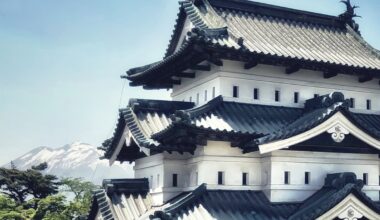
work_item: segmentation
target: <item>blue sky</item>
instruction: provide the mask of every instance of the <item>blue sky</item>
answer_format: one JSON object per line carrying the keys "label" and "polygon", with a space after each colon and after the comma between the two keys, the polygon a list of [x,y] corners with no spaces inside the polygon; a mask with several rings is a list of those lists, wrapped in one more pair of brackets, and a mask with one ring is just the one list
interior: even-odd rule
{"label": "blue sky", "polygon": [[[161,59],[167,46],[177,14],[179,5],[176,0],[114,0],[110,1],[100,0],[28,0],[0,0],[0,149],[0,165],[38,146],[58,147],[78,140],[98,146],[113,133],[118,108],[125,106],[129,98],[144,98],[169,99],[168,91],[144,91],[140,88],[131,88],[126,85],[122,94],[123,81],[118,77],[130,68],[150,63]],[[380,16],[378,12],[380,0],[357,0],[353,1],[361,7],[356,11],[363,17],[357,19],[364,38],[376,48],[380,49]],[[337,0],[258,0],[262,2],[333,15],[338,15],[344,11],[344,5]]]}

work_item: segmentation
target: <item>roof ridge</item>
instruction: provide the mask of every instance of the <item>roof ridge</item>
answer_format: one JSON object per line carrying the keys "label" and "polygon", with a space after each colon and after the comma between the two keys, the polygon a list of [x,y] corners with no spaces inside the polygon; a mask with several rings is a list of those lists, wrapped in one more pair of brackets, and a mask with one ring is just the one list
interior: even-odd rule
{"label": "roof ridge", "polygon": [[163,210],[163,212],[168,213],[166,212],[174,213],[179,209],[192,203],[196,200],[206,192],[207,192],[207,185],[204,183],[203,183],[194,190],[192,191],[187,195],[183,198],[178,201],[175,202],[171,205]]}
{"label": "roof ridge", "polygon": [[299,107],[284,106],[280,106],[266,105],[254,103],[248,103],[238,102],[227,100],[226,101],[222,95],[220,95],[202,105],[192,109],[184,110],[189,114],[190,114],[191,119],[195,118],[201,115],[206,113],[219,105],[225,103],[235,103],[240,105],[257,106],[271,107],[276,108],[295,109],[304,109]]}
{"label": "roof ridge", "polygon": [[372,46],[366,41],[365,41],[363,37],[359,34],[351,27],[347,24],[346,23],[347,32],[350,34],[366,48],[375,56],[379,59],[380,59],[380,51],[375,48]]}
{"label": "roof ridge", "polygon": [[142,99],[130,99],[129,102],[128,107],[132,109],[134,111],[133,112],[141,110],[148,110],[167,112],[173,112],[173,113],[178,110],[184,110],[188,109],[193,108],[195,104],[192,102],[179,101],[167,100]]}
{"label": "roof ridge", "polygon": [[[327,107],[319,108],[312,111],[307,111],[300,117],[295,120],[289,124],[277,130],[272,133],[262,137],[254,140],[248,143],[249,146],[253,145],[254,146],[266,143],[280,139],[288,138],[289,136],[293,136],[301,133],[313,127],[322,123],[334,115],[337,111],[348,111],[347,107],[345,106],[345,102],[337,102]],[[317,120],[313,120],[310,124],[309,120],[307,126],[305,126],[304,119],[312,116],[317,113],[323,117],[318,117]],[[301,122],[302,122],[302,126],[295,126]],[[294,126],[293,127],[290,128],[290,126]]]}
{"label": "roof ridge", "polygon": [[186,19],[186,14],[184,11],[184,10],[181,5],[181,2],[179,2],[180,6],[179,8],[179,12],[177,14],[177,18],[174,25],[174,28],[171,35],[168,46],[167,46],[164,57],[162,58],[164,59],[170,55],[175,51],[175,45],[177,45],[180,39],[181,35],[180,29],[181,30],[182,30],[184,26]]}
{"label": "roof ridge", "polygon": [[[275,17],[285,17],[284,13],[288,13],[285,15],[294,18],[290,20],[304,20],[308,18],[310,19],[314,18],[314,21],[318,20],[320,22],[325,23],[329,23],[332,25],[342,24],[342,19],[338,16],[319,13],[303,10],[286,7],[263,3],[254,1],[242,0],[210,0],[211,5],[222,8],[228,8],[234,10],[242,11],[247,12],[256,12],[257,14],[268,15],[275,15]],[[282,15],[279,15],[278,12],[279,11],[283,12]]]}
{"label": "roof ridge", "polygon": [[191,119],[195,118],[205,113],[218,106],[222,103],[224,102],[223,97],[224,96],[219,95],[205,104],[192,109],[186,110],[186,113],[189,114]]}
{"label": "roof ridge", "polygon": [[206,23],[198,8],[196,7],[192,1],[184,1],[180,3],[184,9],[185,12],[190,20],[194,25],[194,26],[202,29],[209,28],[210,28]]}
{"label": "roof ridge", "polygon": [[161,145],[155,141],[156,140],[151,139],[150,135],[146,133],[139,123],[137,123],[138,119],[137,120],[137,116],[131,107],[129,107],[128,109],[127,107],[125,114],[122,115],[125,121],[125,124],[129,127],[134,129],[129,130],[133,135],[135,141],[138,146],[148,148],[152,146],[157,146]]}

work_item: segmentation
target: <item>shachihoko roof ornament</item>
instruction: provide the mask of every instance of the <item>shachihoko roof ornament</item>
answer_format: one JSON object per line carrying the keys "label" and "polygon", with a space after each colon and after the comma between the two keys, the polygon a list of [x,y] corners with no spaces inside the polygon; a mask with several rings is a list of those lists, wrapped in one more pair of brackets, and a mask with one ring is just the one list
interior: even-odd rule
{"label": "shachihoko roof ornament", "polygon": [[347,9],[346,10],[344,13],[339,16],[342,19],[356,32],[360,35],[359,26],[355,21],[354,18],[356,17],[360,17],[362,16],[358,16],[355,12],[355,9],[360,7],[355,5],[353,7],[350,0],[342,0],[341,2],[345,4]]}

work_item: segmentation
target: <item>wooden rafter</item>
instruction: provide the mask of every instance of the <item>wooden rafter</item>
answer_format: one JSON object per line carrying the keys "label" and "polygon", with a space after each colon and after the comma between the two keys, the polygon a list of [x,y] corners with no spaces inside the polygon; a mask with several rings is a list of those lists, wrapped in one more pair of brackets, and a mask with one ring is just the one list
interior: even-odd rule
{"label": "wooden rafter", "polygon": [[333,70],[330,70],[326,71],[322,74],[324,74],[324,78],[327,79],[334,77],[338,75],[338,72]]}
{"label": "wooden rafter", "polygon": [[361,83],[368,82],[366,81],[370,81],[374,78],[373,77],[372,75],[365,75],[367,76],[363,76],[359,77],[358,81]]}
{"label": "wooden rafter", "polygon": [[192,66],[191,69],[194,70],[205,71],[209,71],[211,70],[211,66],[208,64],[197,64],[199,65]]}
{"label": "wooden rafter", "polygon": [[258,61],[256,60],[252,60],[248,61],[248,62],[244,64],[244,69],[250,69],[256,67],[258,65]]}
{"label": "wooden rafter", "polygon": [[195,72],[180,72],[182,73],[177,73],[173,75],[177,77],[188,78],[195,78]]}
{"label": "wooden rafter", "polygon": [[299,65],[293,65],[291,66],[290,66],[285,69],[285,73],[288,74],[292,74],[297,72],[301,69]]}

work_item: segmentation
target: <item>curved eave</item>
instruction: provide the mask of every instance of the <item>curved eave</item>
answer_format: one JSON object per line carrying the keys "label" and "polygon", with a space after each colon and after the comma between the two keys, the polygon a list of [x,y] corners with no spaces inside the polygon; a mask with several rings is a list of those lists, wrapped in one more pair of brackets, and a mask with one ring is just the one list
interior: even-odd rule
{"label": "curved eave", "polygon": [[119,110],[119,117],[114,134],[112,138],[107,140],[103,143],[103,147],[101,149],[105,151],[104,158],[110,159],[110,163],[112,163],[116,160],[118,160],[118,155],[127,142],[131,144],[132,140],[136,143],[138,147],[152,148],[159,144],[150,139],[142,132],[137,123],[131,106],[127,108]]}
{"label": "curved eave", "polygon": [[[182,72],[203,61],[207,60],[215,54],[221,59],[231,60],[244,62],[248,62],[253,60],[260,64],[272,65],[288,67],[296,65],[300,68],[314,71],[329,72],[333,72],[341,74],[354,75],[360,77],[367,76],[369,79],[374,78],[380,79],[380,69],[377,69],[369,67],[360,67],[352,65],[347,65],[338,63],[313,60],[302,58],[296,58],[288,56],[266,54],[262,52],[257,52],[242,48],[238,49],[236,47],[218,43],[213,43],[211,39],[206,40],[202,39],[192,40],[190,39],[176,52],[163,60],[152,65],[144,71],[122,77],[131,81],[130,86],[143,86],[156,89],[163,88],[172,88],[173,85],[180,84],[181,72]],[[177,77],[180,79],[174,80],[172,77]]]}
{"label": "curved eave", "polygon": [[342,127],[346,130],[351,134],[371,146],[380,151],[380,139],[376,137],[370,135],[365,131],[360,128],[357,123],[351,120],[347,117],[340,111],[338,111],[326,120],[318,125],[308,130],[293,136],[285,139],[277,140],[266,143],[260,144],[258,146],[261,153],[268,153],[277,150],[285,149],[296,144],[301,143],[307,140],[317,136],[333,128],[338,126]]}
{"label": "curved eave", "polygon": [[181,4],[177,17],[174,28],[173,33],[169,42],[169,44],[164,57],[165,58],[173,54],[179,42],[181,34],[182,29],[183,30],[186,20],[186,14]]}
{"label": "curved eave", "polygon": [[193,47],[195,47],[194,41],[190,40],[185,42],[178,51],[162,60],[150,66],[146,70],[129,75],[121,76],[131,81],[129,86],[144,86],[147,88],[159,89],[162,88],[170,88],[176,84],[180,84],[180,79],[173,79],[174,75],[177,78],[181,78],[181,76],[187,74],[182,72],[201,62],[207,59],[206,55],[200,51]]}

